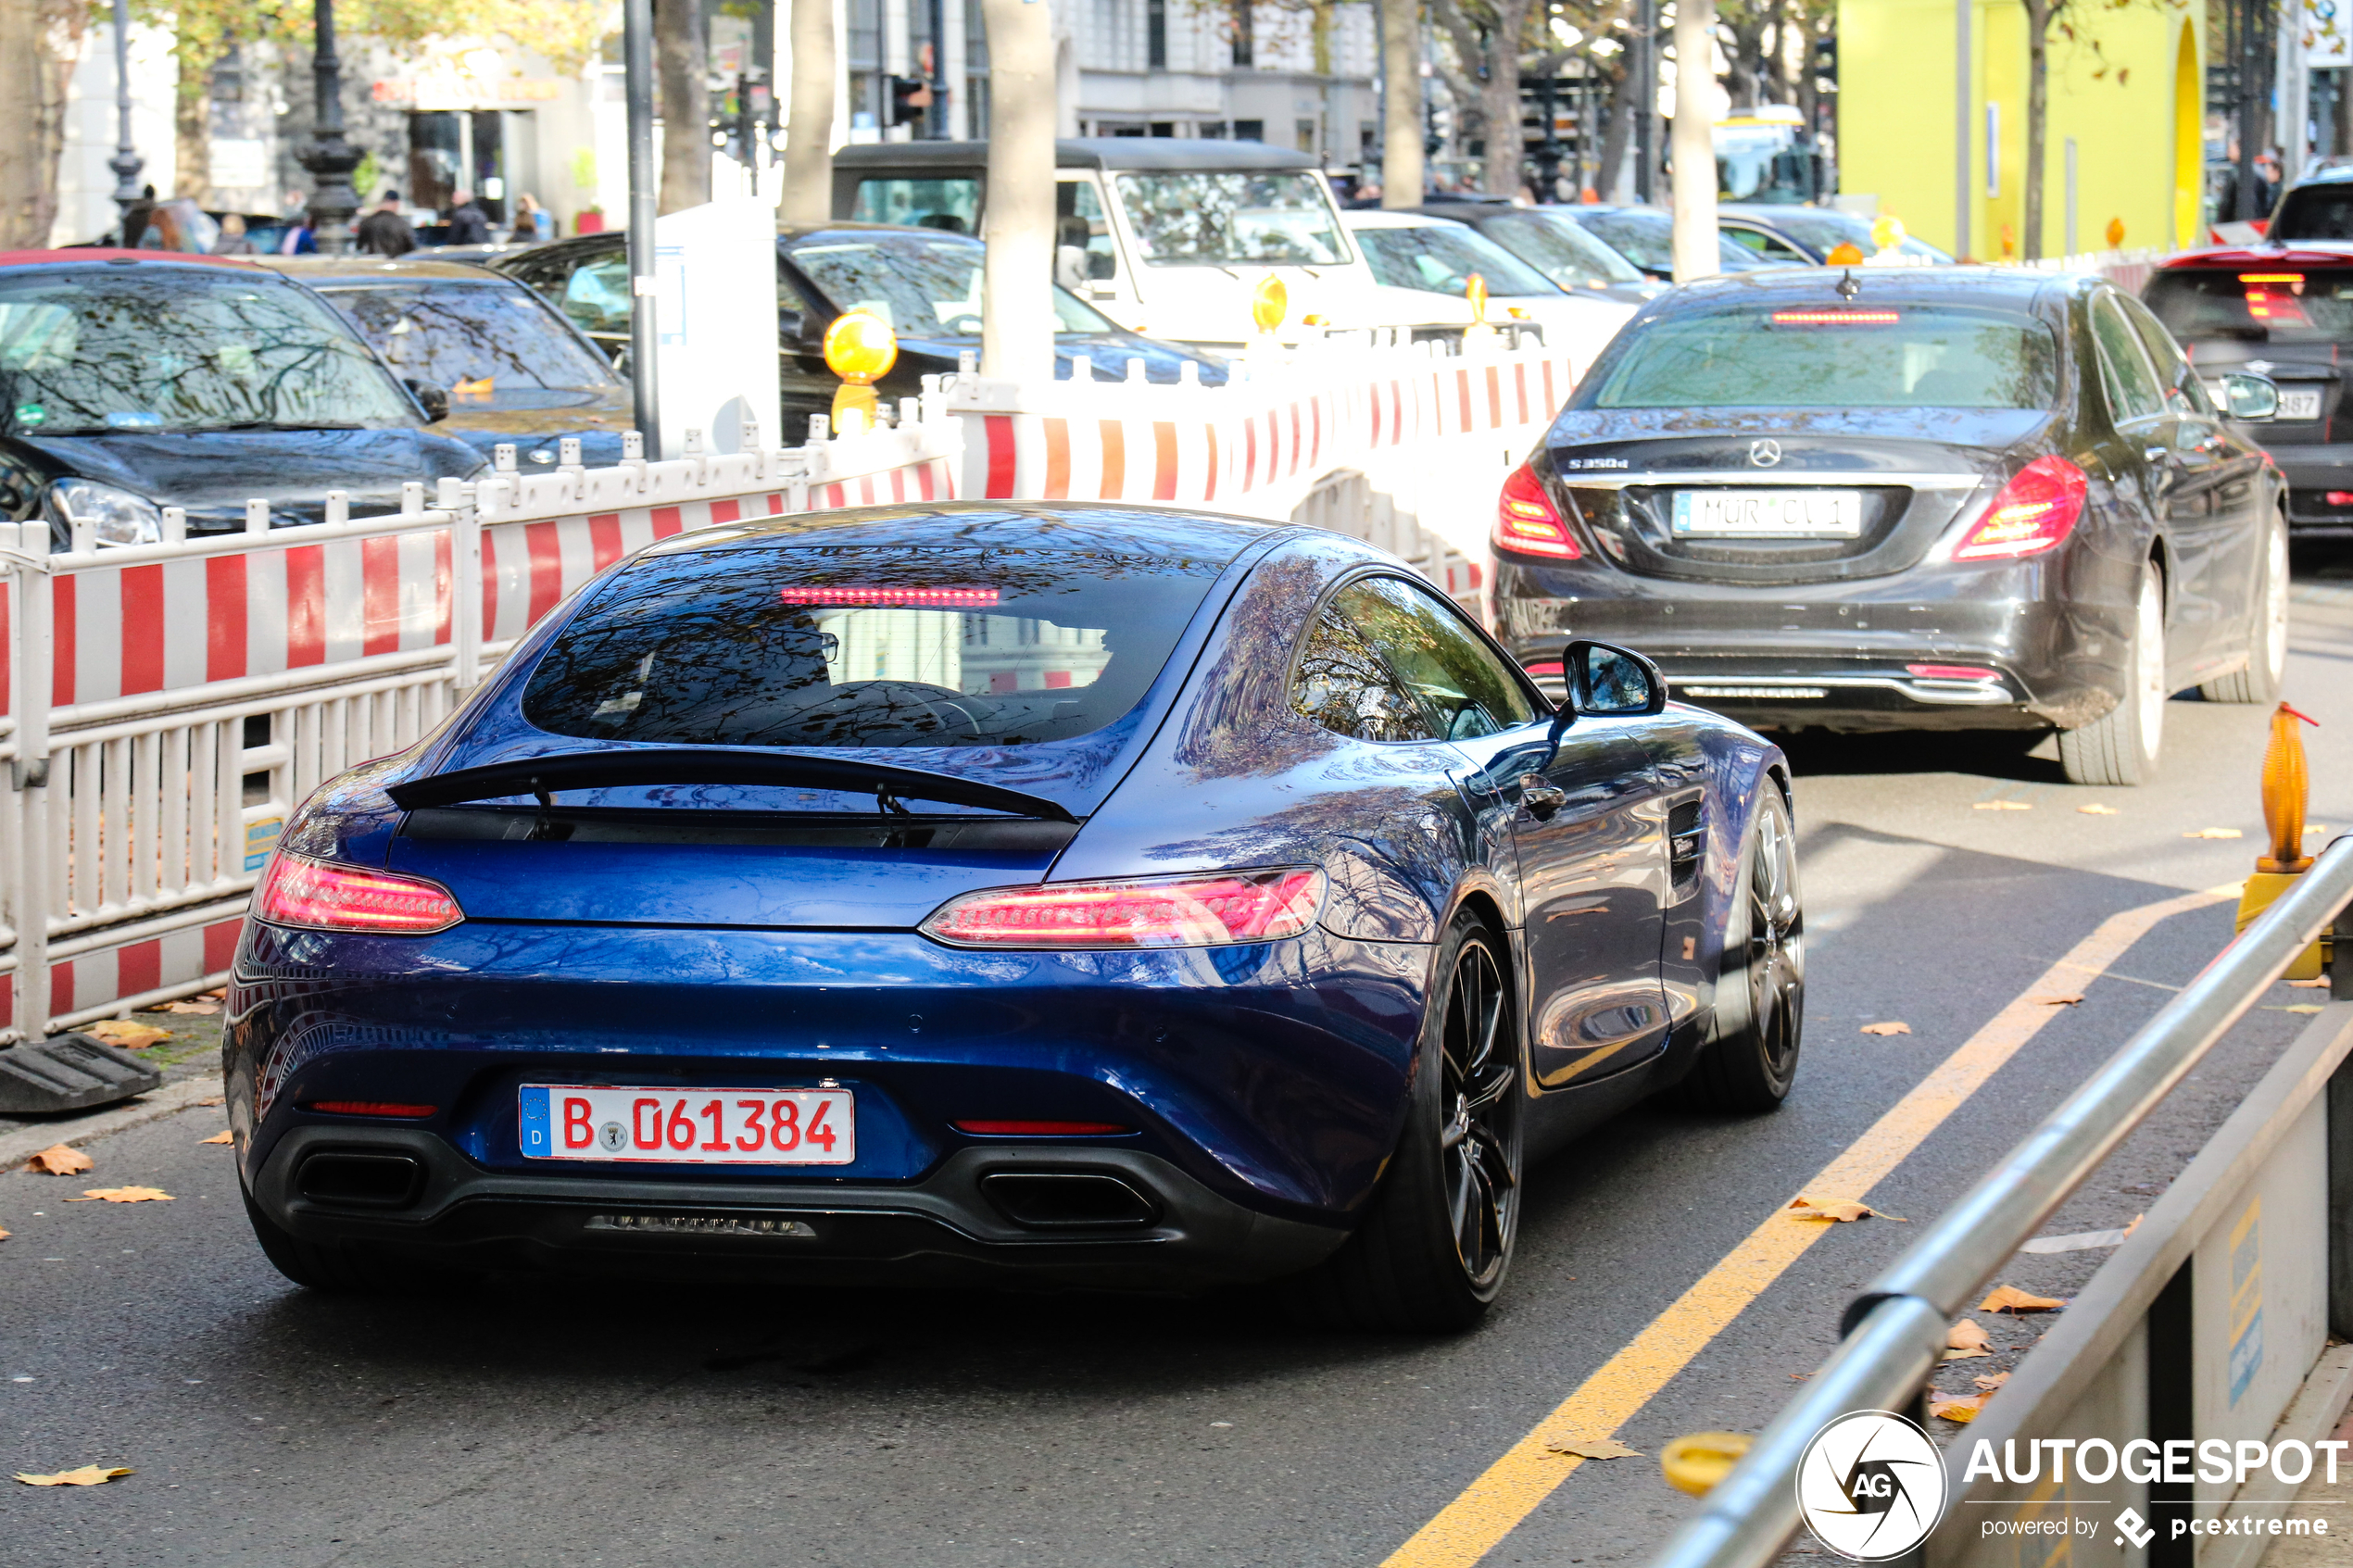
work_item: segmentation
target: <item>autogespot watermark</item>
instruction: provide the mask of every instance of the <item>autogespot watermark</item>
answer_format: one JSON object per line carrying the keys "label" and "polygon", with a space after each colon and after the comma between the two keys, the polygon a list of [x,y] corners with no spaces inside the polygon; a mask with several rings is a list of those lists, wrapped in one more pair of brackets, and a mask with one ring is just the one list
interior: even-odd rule
{"label": "autogespot watermark", "polygon": [[[1880,1410],[1841,1415],[1818,1432],[1801,1459],[1796,1480],[1797,1501],[1807,1528],[1827,1549],[1854,1562],[1881,1562],[1911,1551],[1938,1527],[1949,1504],[1943,1455],[1920,1427],[1903,1416]],[[2334,1484],[2353,1442],[2128,1439],[2022,1439],[1974,1441],[1962,1478],[2016,1485],[2197,1484],[2243,1489],[2259,1474],[2292,1490],[2315,1474]],[[2037,1505],[2032,1517],[1986,1516],[1977,1521],[1981,1537],[2094,1537],[2106,1532],[2116,1546],[2144,1549],[2161,1533],[2172,1540],[2193,1536],[2328,1536],[2326,1518],[2183,1514],[2151,1523],[2129,1506],[2109,1520],[2076,1513],[2064,1495]],[[2288,1498],[2252,1506],[2284,1508],[2294,1493]]]}

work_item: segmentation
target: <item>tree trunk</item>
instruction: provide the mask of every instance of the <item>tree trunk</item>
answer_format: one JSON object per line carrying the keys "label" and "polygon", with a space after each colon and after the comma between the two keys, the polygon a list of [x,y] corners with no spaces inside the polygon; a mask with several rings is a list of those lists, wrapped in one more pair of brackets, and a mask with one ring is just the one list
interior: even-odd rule
{"label": "tree trunk", "polygon": [[1621,187],[1629,147],[1633,138],[1634,119],[1639,95],[1632,85],[1633,78],[1622,53],[1615,57],[1620,62],[1607,102],[1598,159],[1594,169],[1593,187],[1604,202],[1631,202],[1634,192]]}
{"label": "tree trunk", "polygon": [[1488,74],[1479,94],[1486,123],[1486,153],[1483,184],[1487,193],[1515,198],[1520,192],[1525,148],[1520,99],[1520,50],[1531,0],[1495,0],[1496,25],[1488,41]]}
{"label": "tree trunk", "polygon": [[2026,0],[2030,73],[2026,120],[2021,257],[2027,260],[2039,259],[2043,255],[2045,181],[2045,147],[2047,116],[2047,32],[2057,6]]}
{"label": "tree trunk", "polygon": [[1674,277],[1677,283],[1712,276],[1719,271],[1717,214],[1717,172],[1712,135],[1715,81],[1712,62],[1715,0],[1680,0],[1674,29],[1677,56],[1675,108],[1670,142],[1673,157],[1671,191]]}
{"label": "tree trunk", "polygon": [[57,211],[57,165],[62,147],[65,87],[88,15],[88,6],[46,0],[0,0],[0,100],[19,106],[16,133],[0,141],[0,248],[46,248],[50,244]]}
{"label": "tree trunk", "polygon": [[1423,90],[1421,75],[1421,26],[1417,0],[1378,0],[1381,6],[1384,97],[1382,204],[1385,208],[1413,207],[1422,204],[1425,184]]}
{"label": "tree trunk", "polygon": [[783,198],[778,218],[785,222],[822,222],[831,218],[832,154],[831,144],[835,119],[836,49],[833,0],[791,0],[790,24],[792,66]]}
{"label": "tree trunk", "polygon": [[991,118],[986,191],[982,369],[991,379],[1045,383],[1053,378],[1055,318],[1052,294],[1055,233],[1056,52],[1049,6],[1035,0],[981,0],[989,50]]}
{"label": "tree trunk", "polygon": [[705,32],[698,0],[661,0],[654,9],[659,113],[662,121],[660,210],[666,213],[707,203],[711,198],[711,144],[710,137]]}
{"label": "tree trunk", "polygon": [[203,206],[210,206],[209,136],[209,75],[216,59],[203,57],[193,41],[183,36],[175,50],[178,77],[174,107],[174,195],[194,199]]}

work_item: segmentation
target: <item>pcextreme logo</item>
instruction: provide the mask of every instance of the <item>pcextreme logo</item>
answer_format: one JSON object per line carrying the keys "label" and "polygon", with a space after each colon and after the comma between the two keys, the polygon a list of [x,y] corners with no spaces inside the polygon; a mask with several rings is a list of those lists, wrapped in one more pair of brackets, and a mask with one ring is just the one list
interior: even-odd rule
{"label": "pcextreme logo", "polygon": [[1907,1553],[1925,1540],[1942,1519],[1948,1499],[1940,1451],[1921,1429],[1905,1417],[1882,1411],[1860,1411],[1840,1416],[1824,1426],[1812,1439],[1800,1461],[1796,1481],[1797,1502],[1808,1529],[1826,1549],[1853,1562],[1880,1562]]}

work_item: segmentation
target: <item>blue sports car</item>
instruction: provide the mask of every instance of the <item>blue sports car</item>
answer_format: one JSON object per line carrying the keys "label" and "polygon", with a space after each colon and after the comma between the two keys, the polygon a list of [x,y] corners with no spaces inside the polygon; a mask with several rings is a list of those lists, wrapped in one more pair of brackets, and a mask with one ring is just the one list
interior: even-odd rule
{"label": "blue sports car", "polygon": [[1614,1110],[1667,1087],[1718,1109],[1769,1110],[1788,1092],[1800,1047],[1804,949],[1785,761],[1748,729],[1680,706],[1641,657],[1596,643],[1565,649],[1559,709],[1491,637],[1390,556],[1331,533],[1139,508],[971,503],[878,508],[761,521],[665,539],[610,569],[544,620],[449,721],[412,748],[342,775],[303,807],[259,887],[236,960],[225,1049],[245,1200],[263,1249],[291,1279],[323,1289],[389,1290],[511,1268],[849,1280],[1013,1277],[1156,1289],[1277,1279],[1300,1309],[1337,1323],[1441,1331],[1475,1323],[1508,1270],[1527,1163]]}

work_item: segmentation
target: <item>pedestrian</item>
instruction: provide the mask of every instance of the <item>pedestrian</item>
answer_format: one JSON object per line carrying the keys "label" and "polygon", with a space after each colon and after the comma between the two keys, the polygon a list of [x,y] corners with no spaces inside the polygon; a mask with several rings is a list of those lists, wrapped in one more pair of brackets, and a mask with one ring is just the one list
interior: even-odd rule
{"label": "pedestrian", "polygon": [[1350,209],[1377,209],[1381,207],[1383,198],[1382,187],[1378,177],[1366,177],[1359,180],[1347,205]]}
{"label": "pedestrian", "polygon": [[512,242],[521,245],[535,244],[553,237],[553,216],[542,208],[532,193],[524,192],[518,196],[514,223],[510,236]]}
{"label": "pedestrian", "polygon": [[452,246],[492,244],[492,233],[487,217],[470,191],[460,188],[452,193],[452,208],[448,220],[445,244]]}
{"label": "pedestrian", "polygon": [[289,191],[286,197],[287,216],[284,231],[277,246],[278,253],[283,255],[317,254],[316,237],[308,214],[306,196],[300,191]]}
{"label": "pedestrian", "polygon": [[225,215],[220,220],[220,234],[213,247],[212,254],[229,256],[245,256],[257,254],[257,247],[247,234],[245,222],[242,216],[233,212]]}
{"label": "pedestrian", "polygon": [[399,211],[399,192],[387,189],[381,196],[377,208],[362,219],[356,230],[356,244],[359,250],[389,257],[398,257],[418,247],[413,229]]}

